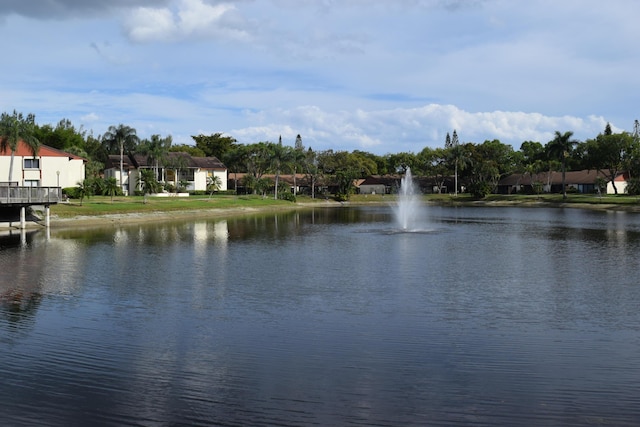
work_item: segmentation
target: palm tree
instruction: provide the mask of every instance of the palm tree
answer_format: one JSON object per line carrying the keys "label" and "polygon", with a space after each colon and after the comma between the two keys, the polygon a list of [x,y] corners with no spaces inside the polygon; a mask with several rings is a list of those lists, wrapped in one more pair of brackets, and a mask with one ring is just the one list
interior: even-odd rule
{"label": "palm tree", "polygon": [[248,150],[247,146],[243,145],[235,145],[232,149],[228,151],[224,154],[223,161],[230,171],[233,171],[234,175],[234,187],[235,193],[237,196],[238,188],[238,183],[237,174],[239,170],[243,168],[247,162],[248,154]]}
{"label": "palm tree", "polygon": [[90,180],[89,179],[85,179],[83,180],[78,182],[77,185],[77,195],[79,196],[80,200],[80,204],[82,207],[83,201],[85,197],[89,198],[92,194],[92,184]]}
{"label": "palm tree", "polygon": [[160,179],[158,172],[160,163],[166,158],[172,143],[172,137],[161,138],[160,135],[152,134],[150,140],[146,140],[141,153],[146,155],[148,163],[152,164],[156,175],[156,179]]}
{"label": "palm tree", "polygon": [[142,189],[144,195],[143,202],[145,205],[147,201],[147,194],[156,193],[158,190],[159,184],[152,169],[144,168],[145,169],[140,169],[140,171],[137,185]]}
{"label": "palm tree", "polygon": [[123,159],[125,147],[127,147],[128,151],[132,151],[135,146],[139,141],[134,128],[120,124],[117,126],[110,126],[107,131],[102,137],[103,143],[107,148],[109,152],[113,152],[117,149],[119,149],[120,155],[120,185],[124,188],[123,175],[124,177],[123,164]]}
{"label": "palm tree", "polygon": [[291,148],[287,146],[283,146],[280,138],[279,144],[270,144],[269,149],[271,162],[270,163],[270,167],[275,173],[275,182],[274,199],[277,199],[279,180],[281,170],[289,164],[291,160]]}
{"label": "palm tree", "polygon": [[104,190],[105,194],[109,195],[111,199],[111,203],[113,203],[113,197],[117,194],[118,186],[117,181],[114,176],[109,178],[104,179]]}
{"label": "palm tree", "polygon": [[554,139],[547,144],[547,152],[549,157],[558,159],[561,161],[562,183],[562,188],[563,198],[565,201],[567,197],[566,188],[566,160],[577,141],[571,139],[573,132],[569,131],[562,133],[556,130]]}
{"label": "palm tree", "polygon": [[29,114],[25,119],[21,113],[17,113],[14,109],[12,116],[6,113],[2,113],[0,120],[0,151],[11,151],[10,165],[9,169],[8,182],[11,182],[13,173],[13,166],[15,154],[21,139],[28,147],[35,158],[41,145],[35,134],[35,115]]}
{"label": "palm tree", "polygon": [[207,177],[207,189],[210,191],[209,198],[211,198],[212,194],[220,189],[222,184],[221,179],[219,176],[213,176],[213,175]]}

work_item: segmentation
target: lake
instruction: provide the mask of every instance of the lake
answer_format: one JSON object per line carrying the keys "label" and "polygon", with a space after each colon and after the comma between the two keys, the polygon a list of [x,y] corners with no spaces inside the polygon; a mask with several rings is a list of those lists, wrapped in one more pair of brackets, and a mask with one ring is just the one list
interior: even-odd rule
{"label": "lake", "polygon": [[0,416],[4,425],[15,426],[212,426],[319,426],[531,425],[564,426],[605,425],[640,425],[640,214],[569,209],[480,207],[466,208],[422,206],[423,215],[408,233],[397,228],[392,207],[367,206],[315,209],[232,218],[99,228],[5,233],[0,239]]}

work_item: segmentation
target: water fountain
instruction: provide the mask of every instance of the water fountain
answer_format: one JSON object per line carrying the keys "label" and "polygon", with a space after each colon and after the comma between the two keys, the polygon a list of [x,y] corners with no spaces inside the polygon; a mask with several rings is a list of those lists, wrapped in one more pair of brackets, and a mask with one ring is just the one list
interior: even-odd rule
{"label": "water fountain", "polygon": [[395,211],[395,215],[397,224],[402,231],[413,231],[415,229],[420,212],[420,208],[419,193],[416,189],[412,177],[410,168],[407,168],[405,175],[402,179],[399,191],[398,202]]}

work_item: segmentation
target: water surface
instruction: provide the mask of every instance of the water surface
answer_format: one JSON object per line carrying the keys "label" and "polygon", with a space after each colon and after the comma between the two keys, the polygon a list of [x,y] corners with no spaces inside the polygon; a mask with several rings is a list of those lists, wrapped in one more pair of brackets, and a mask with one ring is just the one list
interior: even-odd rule
{"label": "water surface", "polygon": [[0,235],[0,414],[9,426],[99,425],[281,425],[288,426],[327,425],[636,425],[640,423],[640,215],[560,209],[425,207],[424,223],[413,226],[414,232],[397,231],[391,207],[325,208],[235,219],[127,226],[88,231],[76,230]]}

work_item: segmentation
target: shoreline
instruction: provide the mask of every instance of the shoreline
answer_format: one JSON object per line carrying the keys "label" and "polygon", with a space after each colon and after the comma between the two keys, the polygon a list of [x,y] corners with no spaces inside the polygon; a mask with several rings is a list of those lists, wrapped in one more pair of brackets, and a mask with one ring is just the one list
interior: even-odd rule
{"label": "shoreline", "polygon": [[[54,215],[50,217],[50,229],[85,228],[93,228],[140,224],[144,223],[180,220],[218,218],[266,213],[272,213],[314,208],[334,208],[354,206],[384,206],[396,203],[395,199],[392,203],[384,201],[357,201],[339,202],[331,200],[318,201],[320,202],[302,203],[294,203],[290,205],[255,207],[239,207],[196,209],[144,212],[136,212],[116,214],[90,215],[83,215],[61,218]],[[429,201],[423,202],[427,206],[484,207],[565,208],[640,213],[640,205],[624,205],[612,203],[566,203],[538,201],[457,201],[453,200],[447,202]],[[35,208],[33,213],[27,218],[26,229],[45,228],[43,211]],[[19,221],[12,220],[0,223],[0,229],[18,229],[16,225]]]}

